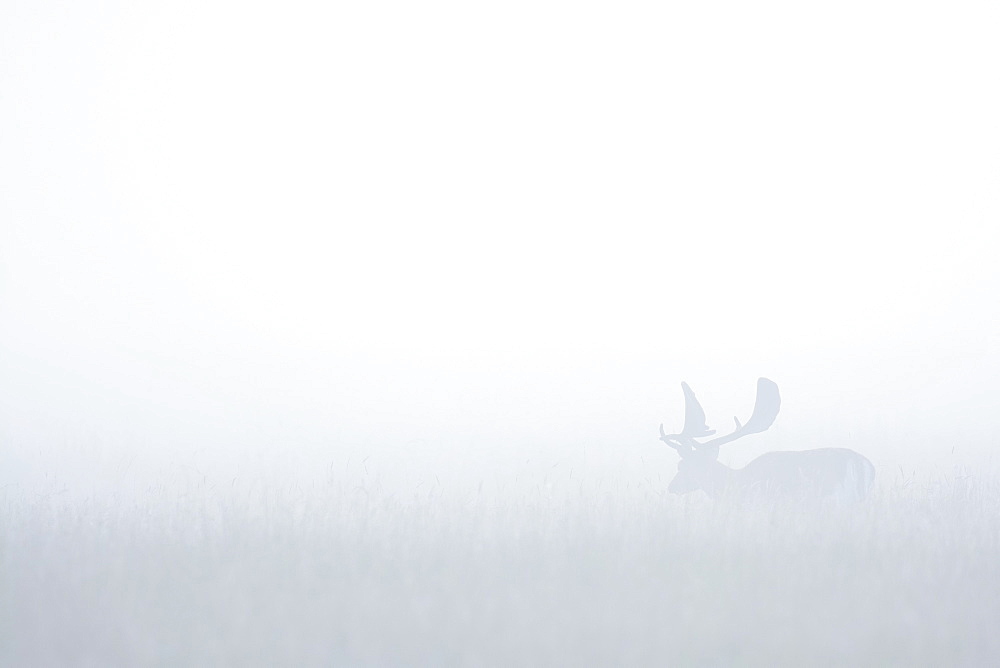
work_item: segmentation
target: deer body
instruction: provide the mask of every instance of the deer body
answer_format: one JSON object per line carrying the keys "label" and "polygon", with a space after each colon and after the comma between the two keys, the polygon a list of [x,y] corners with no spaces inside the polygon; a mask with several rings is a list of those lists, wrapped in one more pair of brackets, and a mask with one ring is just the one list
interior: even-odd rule
{"label": "deer body", "polygon": [[700,488],[713,498],[726,496],[799,498],[806,497],[832,498],[845,501],[860,501],[866,497],[874,480],[875,469],[868,459],[850,449],[824,448],[804,451],[773,451],[760,456],[741,469],[733,469],[714,459],[692,464],[683,459],[678,468],[678,474],[670,484],[667,491],[683,494]]}
{"label": "deer body", "polygon": [[680,434],[667,435],[660,425],[661,439],[681,454],[677,474],[668,487],[669,492],[683,494],[701,489],[712,497],[811,499],[834,499],[840,501],[860,501],[866,497],[874,481],[875,469],[868,459],[852,450],[840,448],[825,448],[802,451],[773,451],[760,456],[741,469],[731,469],[718,461],[719,445],[750,434],[765,431],[773,422],[781,405],[777,387],[772,381],[762,378],[758,382],[758,394],[753,414],[744,426],[736,419],[736,430],[730,434],[703,443],[696,440],[714,434],[705,423],[704,412],[687,383],[682,383],[686,401],[685,426]]}

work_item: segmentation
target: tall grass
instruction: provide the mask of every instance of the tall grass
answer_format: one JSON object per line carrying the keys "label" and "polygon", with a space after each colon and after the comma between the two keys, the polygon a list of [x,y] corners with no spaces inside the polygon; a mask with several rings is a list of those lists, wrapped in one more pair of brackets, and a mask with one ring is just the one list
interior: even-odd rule
{"label": "tall grass", "polygon": [[745,507],[665,494],[654,484],[607,479],[591,485],[512,486],[496,493],[419,488],[406,497],[369,486],[334,480],[312,485],[162,485],[82,499],[6,487],[0,494],[0,665],[786,665],[995,665],[1000,657],[1000,490],[994,479],[956,478],[935,483],[883,483],[870,501],[860,506],[786,505]]}

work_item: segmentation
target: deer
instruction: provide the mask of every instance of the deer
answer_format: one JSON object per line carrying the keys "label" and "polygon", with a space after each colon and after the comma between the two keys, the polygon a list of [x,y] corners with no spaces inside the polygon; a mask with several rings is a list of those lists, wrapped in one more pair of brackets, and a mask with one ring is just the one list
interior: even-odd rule
{"label": "deer", "polygon": [[661,422],[659,439],[678,452],[681,458],[676,475],[667,487],[669,492],[682,495],[701,489],[712,498],[803,499],[830,499],[840,502],[859,502],[867,497],[874,482],[875,470],[871,462],[861,454],[847,448],[824,448],[800,451],[772,451],[759,456],[741,469],[733,469],[718,461],[720,445],[754,434],[764,432],[774,423],[780,408],[781,400],[777,384],[764,377],[758,379],[756,401],[750,418],[744,425],[734,416],[735,428],[731,433],[705,441],[716,433],[707,426],[705,414],[693,391],[686,382],[681,383],[685,401],[684,427],[679,434],[667,434]]}

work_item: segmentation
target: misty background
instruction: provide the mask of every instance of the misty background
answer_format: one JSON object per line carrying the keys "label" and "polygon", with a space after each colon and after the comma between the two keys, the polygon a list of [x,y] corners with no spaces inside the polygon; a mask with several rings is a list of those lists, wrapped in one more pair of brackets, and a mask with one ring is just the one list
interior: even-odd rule
{"label": "misty background", "polygon": [[704,4],[428,3],[70,3],[10,1],[0,17],[0,485],[90,490],[185,472],[223,482],[262,471],[292,478],[364,466],[400,493],[427,483],[469,485],[571,470],[669,480],[676,458],[656,441],[659,422],[679,428],[684,413],[679,381],[689,381],[719,431],[749,415],[757,376],[775,379],[783,394],[782,412],[770,433],[724,448],[722,460],[740,466],[765,450],[844,446],[866,454],[884,476],[993,466],[1000,415],[997,265],[1000,151],[997,8],[979,3]]}
{"label": "misty background", "polygon": [[[994,3],[806,2],[307,2],[0,1],[0,665],[995,665],[1000,654],[1000,473],[998,462],[1000,131],[1000,7]],[[778,383],[782,410],[770,430],[723,446],[720,461],[740,467],[766,451],[845,447],[867,456],[878,475],[865,504],[745,503],[666,493],[678,458],[657,436],[683,427],[685,380],[721,435],[751,414],[758,377]]]}

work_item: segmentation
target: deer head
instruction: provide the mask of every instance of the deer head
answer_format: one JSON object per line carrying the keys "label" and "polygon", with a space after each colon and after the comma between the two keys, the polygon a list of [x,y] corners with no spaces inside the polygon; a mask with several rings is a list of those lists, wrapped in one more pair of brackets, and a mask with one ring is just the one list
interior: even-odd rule
{"label": "deer head", "polygon": [[712,495],[726,486],[731,470],[718,462],[719,446],[750,434],[763,432],[769,428],[776,418],[780,407],[780,396],[776,384],[768,379],[759,377],[755,406],[750,418],[744,425],[734,416],[735,430],[729,434],[704,441],[698,441],[714,435],[715,431],[708,428],[703,410],[691,388],[685,382],[681,383],[685,398],[685,419],[682,431],[677,434],[668,434],[660,424],[660,439],[679,453],[681,457],[677,474],[668,487],[669,492],[682,494],[701,488]]}

